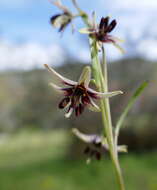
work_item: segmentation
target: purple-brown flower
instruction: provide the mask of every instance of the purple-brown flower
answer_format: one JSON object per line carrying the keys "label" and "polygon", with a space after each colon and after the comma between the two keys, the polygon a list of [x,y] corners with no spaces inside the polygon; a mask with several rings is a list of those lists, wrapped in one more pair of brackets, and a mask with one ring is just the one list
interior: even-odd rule
{"label": "purple-brown flower", "polygon": [[93,24],[93,27],[89,28],[84,28],[79,31],[82,33],[88,34],[92,37],[95,38],[98,43],[98,45],[102,46],[101,45],[101,43],[112,43],[115,47],[116,45],[116,48],[120,49],[121,52],[124,53],[124,50],[118,45],[118,41],[119,42],[123,41],[111,35],[110,33],[113,31],[117,24],[117,21],[115,19],[110,22],[110,17],[107,16],[107,17],[104,18],[103,16],[101,19],[99,25]]}
{"label": "purple-brown flower", "polygon": [[50,85],[64,96],[58,105],[59,109],[66,109],[66,112],[65,117],[70,117],[73,112],[74,111],[75,111],[75,115],[78,116],[83,113],[84,110],[87,106],[90,110],[95,111],[100,111],[100,109],[98,105],[93,101],[102,98],[107,98],[123,93],[120,91],[108,92],[106,93],[98,92],[88,87],[91,79],[91,68],[88,66],[85,67],[82,72],[78,81],[78,82],[73,81],[66,78],[62,76],[53,69],[51,68],[46,64],[45,63],[45,67],[52,73],[54,78],[57,79],[60,84],[64,85],[64,87],[57,86],[56,84],[52,83],[50,83]]}
{"label": "purple-brown flower", "polygon": [[62,5],[61,1],[54,1],[53,4],[59,8],[59,9],[63,12],[52,16],[50,19],[51,24],[55,27],[58,28],[59,28],[59,32],[65,31],[64,30],[71,21],[72,21],[73,17],[72,13],[70,12],[68,8]]}
{"label": "purple-brown flower", "polygon": [[[105,138],[102,136],[95,134],[90,134],[88,135],[80,132],[78,129],[74,128],[75,129],[72,129],[73,134],[76,136],[81,140],[87,144],[86,148],[84,150],[84,155],[85,153],[88,157],[88,161],[89,160],[93,158],[97,159],[98,160],[102,159],[101,158],[105,153],[105,152],[109,150],[109,148],[106,138]],[[118,152],[127,152],[127,146],[123,145],[119,145],[121,146],[118,146]]]}
{"label": "purple-brown flower", "polygon": [[109,22],[109,17],[105,17],[107,18],[102,17],[97,31],[94,32],[96,33],[93,33],[98,41],[100,41],[104,43],[115,43],[115,40],[110,34],[116,26],[117,24],[116,20],[111,20],[113,21]]}

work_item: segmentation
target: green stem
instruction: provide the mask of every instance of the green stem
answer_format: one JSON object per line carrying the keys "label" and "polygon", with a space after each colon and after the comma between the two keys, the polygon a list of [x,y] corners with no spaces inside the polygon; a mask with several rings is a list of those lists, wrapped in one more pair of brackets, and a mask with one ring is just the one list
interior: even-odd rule
{"label": "green stem", "polygon": [[[108,119],[108,126],[110,133],[111,137],[110,138],[112,139],[110,143],[111,143],[110,148],[111,146],[111,152],[110,150],[111,158],[114,164],[117,177],[120,189],[123,190],[125,190],[123,179],[119,162],[116,150],[117,145],[115,146],[114,147],[114,142],[112,128],[112,121],[111,117],[110,106],[109,99],[107,98],[105,99],[104,100],[104,106],[106,109],[106,116]],[[103,46],[102,47],[102,57],[103,55],[102,59],[104,74],[104,83],[103,88],[104,86],[104,92],[108,92],[108,78],[107,63],[106,59],[105,50]]]}
{"label": "green stem", "polygon": [[77,0],[72,0],[72,2],[74,6],[77,10],[79,14],[80,15],[87,26],[91,26],[91,24],[88,18],[88,15],[82,10],[81,10],[76,1]]}
{"label": "green stem", "polygon": [[[104,129],[104,130],[107,140],[109,148],[110,155],[114,166],[120,190],[125,190],[123,179],[119,162],[117,155],[113,137],[112,124],[110,108],[109,99],[106,98],[101,100],[101,106],[102,118]],[[97,85],[100,92],[108,92],[108,82],[107,69],[107,65],[106,61],[104,48],[102,48],[103,56],[103,63],[104,71],[104,75],[103,77],[101,65],[98,56],[98,50],[96,45],[96,41],[92,39],[90,39],[91,53],[92,62],[94,77]]]}
{"label": "green stem", "polygon": [[[116,150],[117,144],[115,147],[114,141],[112,127],[112,122],[111,118],[110,105],[109,100],[105,98],[106,99],[102,99],[100,103],[101,103],[102,121],[103,122],[104,136],[106,135],[107,140],[109,148],[110,155],[114,166],[120,190],[125,190],[123,179],[120,166],[119,163],[118,156]],[[99,91],[102,92],[108,92],[108,82],[107,69],[107,65],[106,61],[104,48],[102,48],[103,56],[103,61],[104,73],[104,77],[98,55],[97,43],[96,40],[93,39],[89,37],[90,46],[91,50],[91,53],[92,67],[95,81]],[[79,7],[76,2],[76,0],[71,0],[78,11],[87,27],[91,27],[91,23],[89,19],[87,14],[82,11]]]}

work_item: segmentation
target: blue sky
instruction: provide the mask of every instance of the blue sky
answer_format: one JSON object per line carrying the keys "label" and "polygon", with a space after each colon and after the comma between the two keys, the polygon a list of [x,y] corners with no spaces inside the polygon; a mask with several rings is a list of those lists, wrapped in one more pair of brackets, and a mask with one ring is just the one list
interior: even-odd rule
{"label": "blue sky", "polygon": [[[80,34],[76,31],[74,35],[71,34],[70,27],[66,30],[62,38],[60,36],[56,30],[50,25],[49,18],[56,13],[58,13],[58,9],[51,4],[49,0],[0,0],[0,49],[2,53],[0,57],[1,62],[0,69],[7,68],[14,68],[23,67],[24,64],[18,63],[27,58],[26,69],[36,64],[35,62],[39,62],[39,66],[41,64],[40,60],[45,60],[50,61],[50,59],[54,60],[54,65],[57,61],[59,65],[62,61],[61,56],[65,54],[64,48],[65,49],[74,56],[81,60],[85,61],[89,60],[88,46],[84,43]],[[156,22],[157,14],[157,0],[90,0],[78,0],[81,7],[90,14],[94,10],[96,11],[98,20],[103,16],[110,15],[118,20],[118,25],[116,29],[113,33],[114,35],[119,36],[126,40],[126,44],[123,46],[127,48],[127,36],[135,42],[139,39],[142,38],[135,48],[138,53],[144,55],[147,59],[157,60],[157,26]],[[109,57],[112,60],[117,59],[122,57],[118,51],[109,46],[107,49]],[[63,4],[75,11],[71,3],[71,0],[62,0]],[[78,29],[83,26],[79,20],[75,22]],[[42,58],[34,58],[40,56],[38,55],[42,55]],[[143,38],[144,32],[146,34]],[[130,51],[126,54],[129,55]],[[11,61],[14,64],[10,64]],[[7,58],[10,57],[10,60]]]}

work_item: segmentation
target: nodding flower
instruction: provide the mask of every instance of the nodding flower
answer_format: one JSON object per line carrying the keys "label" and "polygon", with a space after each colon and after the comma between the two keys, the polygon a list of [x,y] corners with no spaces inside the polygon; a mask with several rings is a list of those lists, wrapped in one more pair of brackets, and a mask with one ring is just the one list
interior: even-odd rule
{"label": "nodding flower", "polygon": [[[78,129],[74,128],[72,130],[73,134],[79,138],[81,140],[87,144],[87,145],[84,150],[84,155],[85,153],[88,157],[87,161],[89,161],[93,158],[97,159],[95,160],[100,160],[103,154],[104,155],[109,149],[109,148],[106,138],[105,138],[102,136],[100,136],[96,134],[90,134],[88,135],[80,132]],[[125,152],[123,153],[127,152],[127,146],[123,145],[119,145],[118,148],[118,152]]]}
{"label": "nodding flower", "polygon": [[65,31],[64,30],[71,21],[72,21],[73,17],[72,13],[70,12],[68,8],[62,5],[61,1],[54,1],[53,4],[59,8],[59,9],[63,12],[52,16],[50,19],[51,24],[55,27],[58,28],[59,28],[59,32]]}
{"label": "nodding flower", "polygon": [[103,18],[105,17],[102,17],[98,28],[98,32],[97,30],[94,34],[97,40],[102,42],[105,43],[114,43],[115,41],[111,35],[108,34],[113,31],[113,30],[116,26],[117,24],[116,20],[112,20],[110,24],[109,21],[109,17]]}
{"label": "nodding flower", "polygon": [[46,64],[44,65],[48,70],[50,72],[51,72],[53,76],[60,84],[64,85],[64,87],[61,87],[53,83],[50,83],[51,86],[64,96],[58,105],[59,109],[66,109],[65,118],[69,118],[73,112],[74,111],[75,111],[75,115],[78,116],[83,113],[83,112],[86,107],[93,111],[99,112],[100,110],[99,106],[94,102],[94,100],[98,100],[101,98],[107,98],[120,94],[122,94],[122,91],[105,92],[98,92],[88,87],[91,80],[91,68],[88,66],[85,67],[82,72],[78,81],[78,82],[73,81],[68,79],[64,77],[58,73],[52,68]]}
{"label": "nodding flower", "polygon": [[103,45],[101,44],[104,43],[111,43],[123,53],[124,53],[124,51],[118,44],[118,42],[122,42],[122,40],[118,38],[111,35],[109,34],[113,31],[117,24],[117,21],[115,19],[110,22],[109,23],[110,17],[107,16],[107,17],[104,18],[103,16],[101,19],[99,25],[93,24],[93,27],[89,28],[84,28],[80,30],[80,34],[81,33],[89,34],[91,37],[95,38],[98,43],[99,46]]}

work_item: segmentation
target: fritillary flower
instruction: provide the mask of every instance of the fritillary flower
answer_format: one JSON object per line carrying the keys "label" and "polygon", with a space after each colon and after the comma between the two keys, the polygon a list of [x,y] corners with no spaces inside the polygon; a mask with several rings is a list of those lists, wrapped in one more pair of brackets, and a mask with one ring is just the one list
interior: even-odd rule
{"label": "fritillary flower", "polygon": [[53,83],[50,83],[51,86],[64,96],[58,105],[59,109],[66,109],[65,117],[67,118],[71,116],[71,115],[75,110],[75,115],[78,116],[83,113],[83,112],[86,107],[93,111],[100,111],[100,110],[99,106],[95,103],[95,100],[98,100],[102,98],[107,98],[120,94],[122,94],[122,91],[106,92],[98,92],[94,90],[89,87],[89,84],[91,80],[91,68],[88,66],[85,67],[82,72],[79,78],[78,82],[73,81],[68,79],[64,77],[58,73],[52,68],[45,64],[45,66],[48,70],[59,83],[63,85],[63,87],[57,85]]}
{"label": "fritillary flower", "polygon": [[122,42],[122,40],[116,37],[111,35],[110,33],[113,31],[117,24],[116,20],[115,19],[110,22],[108,21],[110,21],[110,17],[106,16],[108,17],[102,17],[100,22],[99,25],[96,25],[94,21],[93,23],[93,27],[89,28],[84,28],[79,31],[82,33],[88,34],[92,37],[95,38],[98,43],[99,46],[101,47],[103,43],[111,43],[123,53],[124,53],[124,50],[120,47],[118,43],[121,42]]}
{"label": "fritillary flower", "polygon": [[61,1],[54,1],[53,4],[59,8],[62,12],[63,13],[56,14],[51,17],[50,21],[53,26],[57,28],[59,28],[59,32],[65,31],[64,30],[69,24],[72,20],[73,19],[73,15],[72,14],[68,8],[62,5]]}
{"label": "fritillary flower", "polygon": [[[107,139],[102,136],[95,134],[90,134],[88,135],[80,132],[78,129],[74,128],[75,129],[72,129],[73,134],[79,138],[81,140],[87,144],[87,145],[84,150],[84,155],[85,153],[88,157],[87,161],[88,161],[93,158],[97,159],[95,160],[100,160],[103,154],[104,155],[109,149],[109,145],[108,147]],[[118,152],[127,152],[127,147],[124,145],[119,145],[118,148]]]}

